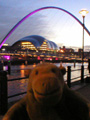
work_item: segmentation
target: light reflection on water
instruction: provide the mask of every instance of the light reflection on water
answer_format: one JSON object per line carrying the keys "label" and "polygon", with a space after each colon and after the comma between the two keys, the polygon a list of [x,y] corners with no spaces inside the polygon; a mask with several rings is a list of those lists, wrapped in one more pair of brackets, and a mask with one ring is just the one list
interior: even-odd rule
{"label": "light reflection on water", "polygon": [[[8,84],[8,96],[9,96],[23,92],[25,92],[27,89],[28,79],[24,80],[26,79],[21,79],[23,80],[9,81]],[[26,65],[28,66],[23,65],[17,66],[19,65],[15,66],[11,66],[11,75],[8,75],[8,79],[16,78],[23,77],[24,77],[24,70],[27,69],[31,68],[34,66],[32,65]],[[71,70],[80,69],[81,68],[81,64],[79,63],[77,63],[75,68],[74,69],[74,64],[72,63],[63,63],[62,65],[66,67],[67,70],[67,66],[72,66],[71,69]],[[71,73],[71,78],[75,78],[76,77],[81,76],[81,71],[76,71]],[[22,95],[21,95],[17,97],[11,98],[8,99],[9,102],[20,99],[21,98],[26,94]],[[86,69],[85,68],[85,72],[83,73],[88,74],[88,70]],[[65,81],[67,78],[67,73],[64,77]],[[56,63],[57,66],[60,66],[60,63]],[[83,64],[86,66],[84,67],[87,68],[87,63]]]}
{"label": "light reflection on water", "polygon": [[[27,87],[28,79],[24,80],[26,79],[21,79],[23,80],[11,81],[13,82],[8,82],[8,96],[9,96],[23,92],[25,92]],[[21,96],[10,98],[9,101],[11,101],[19,99],[23,96],[21,94]]]}

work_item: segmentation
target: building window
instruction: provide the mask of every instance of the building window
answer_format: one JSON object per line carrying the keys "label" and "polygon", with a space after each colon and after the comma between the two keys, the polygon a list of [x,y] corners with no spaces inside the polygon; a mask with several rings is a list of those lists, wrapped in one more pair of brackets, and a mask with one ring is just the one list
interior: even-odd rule
{"label": "building window", "polygon": [[35,46],[30,42],[21,42],[21,49],[26,50],[24,49],[36,50],[37,50]]}
{"label": "building window", "polygon": [[48,46],[46,42],[44,41],[40,48],[40,50],[45,50],[43,51],[47,50]]}

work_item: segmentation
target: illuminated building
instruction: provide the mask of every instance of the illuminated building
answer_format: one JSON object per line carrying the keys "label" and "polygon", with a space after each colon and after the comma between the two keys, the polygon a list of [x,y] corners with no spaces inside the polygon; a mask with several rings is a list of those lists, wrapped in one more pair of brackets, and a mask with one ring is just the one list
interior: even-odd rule
{"label": "illuminated building", "polygon": [[73,54],[74,50],[75,49],[70,48],[66,48],[64,45],[63,48],[60,48],[60,52],[63,53],[68,53],[72,52]]}
{"label": "illuminated building", "polygon": [[28,50],[43,51],[49,51],[58,50],[59,48],[55,43],[49,40],[47,40],[43,37],[38,35],[30,35],[32,36],[27,36],[23,38],[22,38],[16,42],[12,45],[12,49],[19,50]]}
{"label": "illuminated building", "polygon": [[11,46],[10,46],[7,44],[3,44],[2,48],[0,49],[0,53],[2,51],[3,52],[11,50]]}

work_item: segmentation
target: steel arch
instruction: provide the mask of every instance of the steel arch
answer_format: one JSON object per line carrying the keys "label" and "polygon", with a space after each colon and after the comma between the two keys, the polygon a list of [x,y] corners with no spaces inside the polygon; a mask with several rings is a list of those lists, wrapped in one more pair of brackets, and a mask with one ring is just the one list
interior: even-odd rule
{"label": "steel arch", "polygon": [[[11,29],[1,42],[0,47],[1,49],[2,46],[8,38],[14,31],[17,27],[29,17],[35,13],[45,9],[57,9],[62,11],[68,14],[72,17],[83,27],[83,24],[78,18],[68,11],[62,8],[51,6],[46,6],[48,7],[43,7],[35,10],[31,12],[24,17]],[[89,35],[90,35],[90,33],[88,29],[84,26],[84,28]]]}

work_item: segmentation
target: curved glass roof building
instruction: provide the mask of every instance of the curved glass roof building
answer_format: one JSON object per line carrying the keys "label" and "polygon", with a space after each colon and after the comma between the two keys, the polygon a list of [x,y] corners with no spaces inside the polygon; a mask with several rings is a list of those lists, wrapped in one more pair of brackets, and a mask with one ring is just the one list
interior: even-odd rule
{"label": "curved glass roof building", "polygon": [[26,50],[24,49],[37,50],[58,50],[59,48],[56,43],[53,42],[49,40],[47,40],[43,37],[38,35],[30,35],[32,36],[27,36],[23,38],[22,38],[13,44],[12,47],[14,49],[19,49]]}

